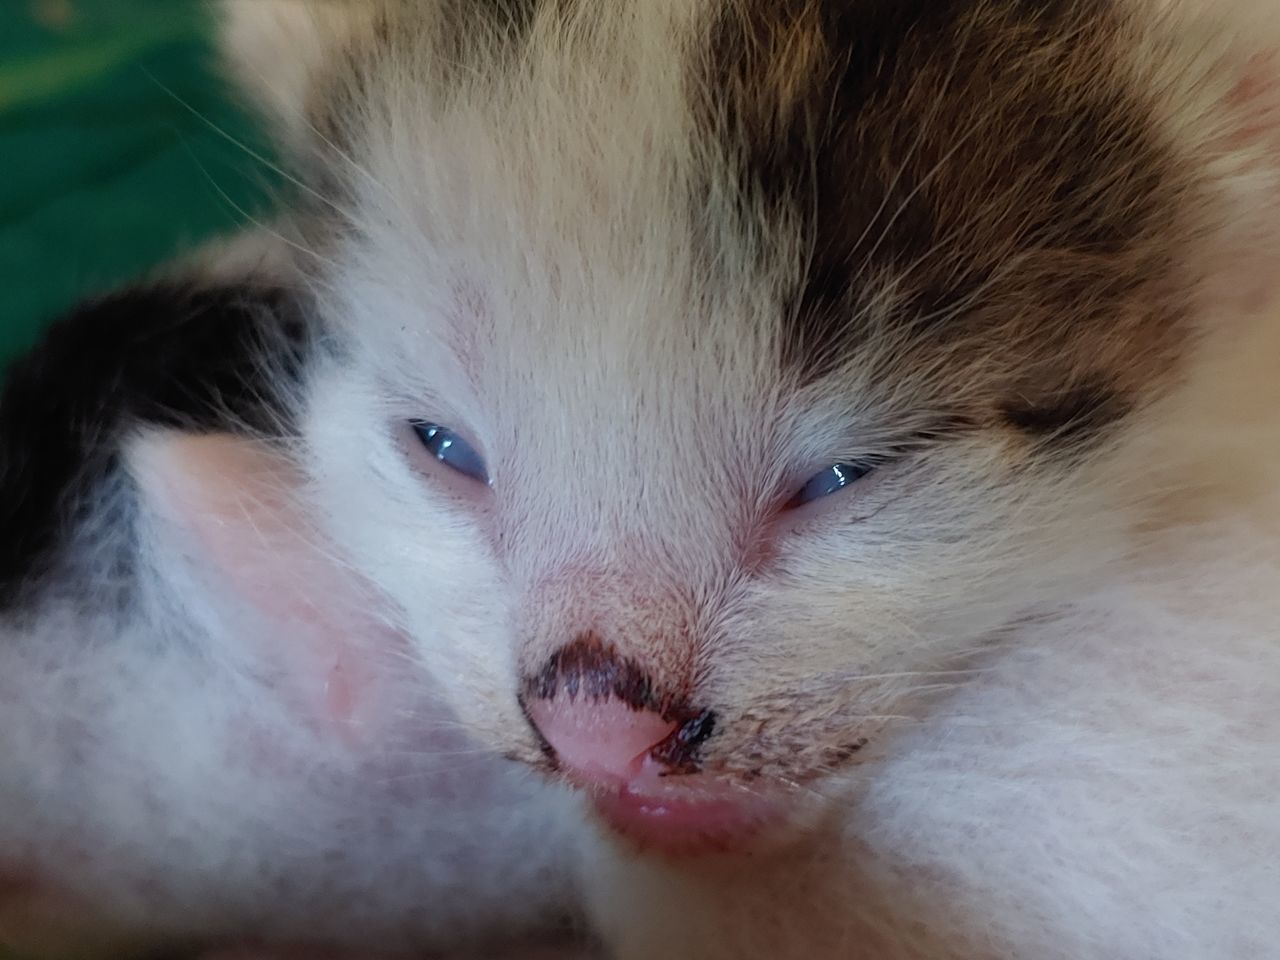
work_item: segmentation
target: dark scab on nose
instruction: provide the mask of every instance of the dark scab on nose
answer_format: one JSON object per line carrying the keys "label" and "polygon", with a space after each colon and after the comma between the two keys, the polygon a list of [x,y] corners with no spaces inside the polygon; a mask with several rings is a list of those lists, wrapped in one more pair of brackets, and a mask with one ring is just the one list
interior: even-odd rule
{"label": "dark scab on nose", "polygon": [[715,711],[707,710],[688,719],[666,740],[651,751],[651,756],[669,768],[671,773],[692,773],[698,770],[698,754],[702,745],[714,734],[716,719]]}

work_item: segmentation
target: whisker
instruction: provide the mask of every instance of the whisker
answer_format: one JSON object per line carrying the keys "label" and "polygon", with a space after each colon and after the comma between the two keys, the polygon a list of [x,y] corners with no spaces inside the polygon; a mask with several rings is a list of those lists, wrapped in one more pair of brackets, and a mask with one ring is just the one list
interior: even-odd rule
{"label": "whisker", "polygon": [[139,67],[149,80],[202,123],[218,135],[267,168],[278,174],[287,181],[330,208],[341,218],[349,219],[348,211],[268,158],[256,151],[195,108],[169,87],[145,67]]}
{"label": "whisker", "polygon": [[227,205],[238,213],[244,220],[293,249],[310,257],[331,268],[336,269],[337,263],[287,237],[257,218],[232,198],[216,180],[184,139],[182,143],[184,148],[210,185]]}

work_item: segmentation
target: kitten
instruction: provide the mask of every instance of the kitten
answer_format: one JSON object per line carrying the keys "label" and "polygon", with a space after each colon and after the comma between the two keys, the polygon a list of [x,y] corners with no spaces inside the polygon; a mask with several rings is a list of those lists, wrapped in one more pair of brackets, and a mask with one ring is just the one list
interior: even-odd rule
{"label": "kitten", "polygon": [[1273,2],[1140,0],[378,0],[340,4],[237,0],[225,4],[229,58],[275,127],[294,188],[286,213],[137,287],[81,308],[8,374],[0,406],[0,939],[37,954],[172,944],[486,956],[505,948],[637,958],[1238,958],[1276,955],[1280,792],[1280,263],[1280,10]]}

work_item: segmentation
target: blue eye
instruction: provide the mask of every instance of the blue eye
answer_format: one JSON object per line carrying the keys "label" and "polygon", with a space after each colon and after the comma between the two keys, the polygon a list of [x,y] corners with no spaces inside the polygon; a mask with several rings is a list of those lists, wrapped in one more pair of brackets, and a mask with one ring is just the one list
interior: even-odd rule
{"label": "blue eye", "polygon": [[810,479],[791,500],[788,506],[795,508],[833,494],[871,473],[874,467],[868,464],[840,463],[827,468]]}
{"label": "blue eye", "polygon": [[476,450],[455,433],[438,425],[422,421],[413,421],[411,425],[427,451],[443,464],[463,475],[485,484],[490,482],[486,465]]}

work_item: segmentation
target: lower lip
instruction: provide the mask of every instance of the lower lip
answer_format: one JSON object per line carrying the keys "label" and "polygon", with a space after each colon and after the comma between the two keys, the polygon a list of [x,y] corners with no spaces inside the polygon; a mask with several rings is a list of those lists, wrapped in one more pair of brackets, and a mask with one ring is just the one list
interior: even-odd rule
{"label": "lower lip", "polygon": [[675,790],[650,795],[623,788],[595,797],[595,806],[599,815],[614,831],[643,850],[678,857],[689,857],[717,853],[743,852],[751,847],[769,827],[780,819],[779,809],[766,799],[751,795],[730,799],[720,796]]}

